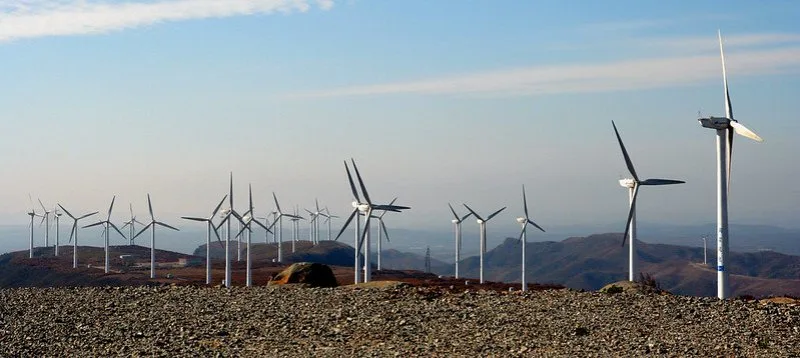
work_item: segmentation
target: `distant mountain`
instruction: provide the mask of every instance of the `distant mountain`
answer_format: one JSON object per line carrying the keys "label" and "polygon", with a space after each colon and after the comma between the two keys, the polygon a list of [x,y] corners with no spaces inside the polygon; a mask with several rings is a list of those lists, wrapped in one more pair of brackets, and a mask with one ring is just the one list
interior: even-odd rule
{"label": "distant mountain", "polygon": [[[596,290],[609,283],[627,279],[627,247],[620,246],[622,235],[616,233],[569,238],[559,242],[528,242],[527,259],[527,273],[529,281],[540,283],[557,283],[577,289]],[[641,272],[652,274],[667,290],[679,294],[712,296],[716,295],[715,249],[709,249],[708,256],[709,266],[703,266],[703,248],[638,242],[639,268]],[[750,253],[731,252],[731,288],[735,295],[748,295],[761,296],[773,294],[785,294],[800,295],[800,257],[766,251]],[[504,281],[520,281],[521,248],[516,239],[508,238],[503,244],[486,253],[485,275],[489,280]],[[465,276],[478,277],[479,262],[477,256],[462,260]]]}

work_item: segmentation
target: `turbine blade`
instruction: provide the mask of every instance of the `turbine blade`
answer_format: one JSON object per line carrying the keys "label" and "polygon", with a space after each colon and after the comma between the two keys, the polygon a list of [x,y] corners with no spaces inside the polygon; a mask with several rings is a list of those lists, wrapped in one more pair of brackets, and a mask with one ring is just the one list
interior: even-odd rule
{"label": "turbine blade", "polygon": [[116,225],[109,221],[108,224],[118,232],[123,238],[127,238],[119,229]]}
{"label": "turbine blade", "polygon": [[181,216],[182,219],[191,220],[193,221],[208,222],[210,221],[210,219],[204,218],[191,217]]}
{"label": "turbine blade", "polygon": [[233,179],[232,172],[230,172],[230,177],[229,196],[229,202],[231,210],[233,209]]}
{"label": "turbine blade", "polygon": [[71,243],[72,240],[75,232],[76,232],[77,228],[77,220],[74,220],[74,222],[71,231],[68,243]]}
{"label": "turbine blade", "polygon": [[364,229],[358,243],[358,252],[362,252],[363,244],[365,240],[366,236],[369,232],[370,228],[370,224],[372,216],[371,215],[372,210],[370,209],[369,209],[366,214],[365,224]]}
{"label": "turbine blade", "polygon": [[109,208],[107,216],[107,221],[110,220],[110,216],[112,211],[115,200],[115,194],[112,198],[112,201]]}
{"label": "turbine blade", "polygon": [[151,218],[152,221],[154,221],[154,215],[153,211],[150,196],[148,192],[147,197],[149,211]]}
{"label": "turbine blade", "polygon": [[249,203],[249,212],[253,213],[252,212],[254,207],[253,206],[253,201],[252,188],[252,184],[249,183],[248,185]]}
{"label": "turbine blade", "polygon": [[156,221],[155,223],[162,226],[169,228],[176,231],[180,231],[180,230],[172,226],[162,222]]}
{"label": "turbine blade", "polygon": [[726,112],[726,118],[733,120],[733,112],[729,92],[726,71],[726,65],[724,55],[723,43],[720,30],[718,30],[718,35],[720,50],[724,88]]}
{"label": "turbine blade", "polygon": [[759,142],[763,142],[763,139],[755,133],[740,123],[732,120],[730,123],[736,133],[740,135]]}
{"label": "turbine blade", "polygon": [[216,237],[220,243],[221,244],[222,244],[221,239],[218,232],[214,227],[212,222],[209,219],[208,224],[212,230]]}
{"label": "turbine blade", "polygon": [[120,228],[124,228],[131,224],[131,221],[127,221],[129,222],[125,222],[123,226]]}
{"label": "turbine blade", "polygon": [[617,138],[623,154],[626,165],[630,173],[633,177],[636,182],[640,181],[639,180],[631,160],[622,140],[620,136],[613,120],[612,121],[612,125],[614,129]]}
{"label": "turbine blade", "polygon": [[255,219],[252,219],[251,222],[254,222],[259,226],[266,230],[267,232],[272,233],[272,231],[266,226],[259,221]]}
{"label": "turbine blade", "polygon": [[523,199],[524,213],[526,218],[530,217],[529,216],[528,212],[526,196],[524,183],[522,186]]}
{"label": "turbine blade", "polygon": [[362,178],[358,169],[355,163],[354,159],[351,158],[351,162],[353,166],[357,178],[359,182],[359,185],[364,196],[364,198],[368,204],[372,203]]}
{"label": "turbine blade", "polygon": [[451,212],[454,216],[456,220],[459,220],[459,216],[455,211],[451,204],[449,202],[448,205],[449,209],[450,207]]}
{"label": "turbine blade", "polygon": [[98,214],[98,213],[96,210],[95,212],[89,213],[77,218],[77,219],[74,220],[80,220],[96,214]]}
{"label": "turbine blade", "polygon": [[47,210],[40,199],[38,197],[37,199],[44,212],[47,212]]}
{"label": "turbine blade", "polygon": [[485,221],[485,220],[467,205],[465,204],[463,204],[471,214],[477,218],[478,220]]}
{"label": "turbine blade", "polygon": [[734,139],[734,131],[730,128],[726,128],[727,140],[726,166],[727,176],[727,191],[729,195],[730,189],[731,174],[732,158],[732,150]]}
{"label": "turbine blade", "polygon": [[281,209],[279,205],[278,200],[276,196],[275,192],[272,192],[277,212],[280,213],[282,213]]}
{"label": "turbine blade", "polygon": [[334,241],[337,241],[340,236],[341,236],[348,226],[358,212],[359,211],[356,207],[351,213],[343,225],[336,237]]}
{"label": "turbine blade", "polygon": [[460,222],[468,218],[468,217],[474,215],[470,212],[467,213],[467,214],[462,217],[461,218],[459,221]]}
{"label": "turbine blade", "polygon": [[636,201],[638,194],[639,185],[635,185],[628,215],[626,222],[626,225],[623,237],[622,246],[624,247],[625,243],[627,239],[634,213],[635,213]]}
{"label": "turbine blade", "polygon": [[380,227],[382,230],[387,241],[388,242],[390,242],[388,231],[386,226],[383,220],[379,220]]}
{"label": "turbine blade", "polygon": [[151,226],[155,223],[153,222],[151,222],[143,227],[138,233],[136,233],[132,239],[134,239],[141,235],[144,232]]}
{"label": "turbine blade", "polygon": [[216,215],[220,208],[223,204],[227,197],[227,195],[225,195],[219,203],[212,212],[211,217],[212,218]]}
{"label": "turbine blade", "polygon": [[501,212],[505,209],[507,208],[505,207],[504,207],[489,215],[485,221],[489,221],[490,220]]}
{"label": "turbine blade", "polygon": [[534,222],[532,220],[528,219],[527,218],[527,223],[532,225],[537,228],[543,232],[545,232],[545,230]]}
{"label": "turbine blade", "polygon": [[345,160],[344,163],[348,179],[351,190],[352,193],[357,202],[361,203],[361,200],[359,196],[356,188],[351,174],[347,163]]}
{"label": "turbine blade", "polygon": [[678,180],[664,179],[647,179],[639,183],[639,185],[664,185],[681,184],[686,182],[684,181]]}
{"label": "turbine blade", "polygon": [[523,226],[521,232],[518,238],[518,243],[522,241],[523,236],[526,232],[527,227],[527,223],[524,225]]}
{"label": "turbine blade", "polygon": [[83,228],[87,228],[96,226],[106,223],[102,221],[99,222],[94,223],[81,227]]}
{"label": "turbine blade", "polygon": [[320,212],[319,204],[318,202],[318,198],[315,198],[315,204],[316,212]]}
{"label": "turbine blade", "polygon": [[61,208],[68,216],[74,220],[76,218],[73,215],[60,204],[57,204],[59,208]]}

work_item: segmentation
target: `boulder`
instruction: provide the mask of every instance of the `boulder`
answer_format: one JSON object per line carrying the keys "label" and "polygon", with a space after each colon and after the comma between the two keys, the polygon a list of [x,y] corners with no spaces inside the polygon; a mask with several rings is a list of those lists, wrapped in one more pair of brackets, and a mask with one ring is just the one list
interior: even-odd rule
{"label": "boulder", "polygon": [[338,284],[332,270],[329,266],[323,264],[306,262],[295,263],[282,271],[269,281],[267,285],[305,284],[311,287],[336,287]]}

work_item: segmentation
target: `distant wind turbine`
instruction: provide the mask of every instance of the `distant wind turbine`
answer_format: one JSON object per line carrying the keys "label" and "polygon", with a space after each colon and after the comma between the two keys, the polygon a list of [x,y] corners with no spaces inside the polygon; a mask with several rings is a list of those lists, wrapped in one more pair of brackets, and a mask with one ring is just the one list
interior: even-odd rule
{"label": "distant wind turbine", "polygon": [[475,216],[476,220],[479,225],[480,235],[480,254],[479,258],[480,264],[480,268],[479,279],[481,284],[485,283],[484,282],[484,259],[486,251],[486,223],[505,209],[506,207],[500,209],[491,214],[485,219],[484,219],[468,206],[465,204],[463,204],[472,215]]}
{"label": "distant wind turbine", "polygon": [[685,183],[684,181],[667,179],[648,179],[641,181],[637,175],[632,162],[615,125],[612,120],[612,125],[619,144],[628,170],[632,177],[619,180],[620,185],[629,189],[629,203],[630,205],[626,223],[626,228],[623,237],[622,245],[624,246],[629,234],[630,234],[629,247],[629,281],[635,281],[637,272],[636,261],[636,200],[639,190],[639,186],[671,185]]}
{"label": "distant wind turbine", "polygon": [[[275,214],[274,219],[271,225],[267,229],[269,232],[276,224],[278,225],[277,232],[273,232],[273,236],[277,235],[277,262],[283,262],[282,247],[283,240],[282,237],[283,230],[282,227],[282,221],[283,217],[293,218],[297,218],[297,215],[287,214],[282,211],[277,198],[275,192],[272,192],[275,205]],[[292,243],[292,252],[295,252],[295,238],[293,238]]]}
{"label": "distant wind turbine", "polygon": [[717,295],[720,300],[730,297],[729,276],[727,264],[729,251],[728,201],[730,182],[730,174],[734,133],[759,142],[764,141],[758,135],[734,119],[728,87],[724,54],[721,32],[718,32],[722,69],[726,116],[720,117],[698,118],[702,127],[716,130],[717,156],[717,266],[718,286]]}
{"label": "distant wind turbine", "polygon": [[42,221],[40,222],[40,226],[43,222],[45,225],[45,247],[49,247],[49,236],[50,220],[49,222],[51,212],[52,211],[48,210],[42,202],[41,199],[37,198],[43,210]]}
{"label": "distant wind turbine", "polygon": [[233,182],[232,171],[230,177],[229,193],[228,198],[230,207],[223,211],[223,218],[217,226],[217,229],[227,223],[226,231],[225,250],[225,287],[230,288],[232,283],[230,250],[231,228],[231,222],[230,218],[233,217],[241,224],[242,220],[241,216],[233,209]]}
{"label": "distant wind turbine", "polygon": [[269,232],[269,228],[254,218],[254,207],[252,193],[252,186],[249,184],[249,205],[248,210],[243,217],[243,227],[237,234],[237,238],[244,233],[247,235],[246,242],[246,286],[251,288],[252,284],[251,238],[252,230],[250,223],[254,222]]}
{"label": "distant wind turbine", "polygon": [[130,237],[129,245],[133,246],[134,245],[135,245],[134,239],[136,231],[135,228],[135,224],[146,225],[135,218],[132,208],[132,204],[129,204],[130,212],[130,220],[125,222],[123,226],[120,228],[124,229],[126,227],[130,228],[129,229],[129,239]]}
{"label": "distant wind turbine", "polygon": [[125,235],[110,221],[110,217],[113,207],[115,199],[115,196],[114,196],[109,207],[107,216],[106,220],[87,225],[82,228],[86,228],[100,225],[104,225],[104,249],[105,253],[104,262],[104,272],[107,273],[109,272],[109,240],[110,228],[114,228],[124,239]]}
{"label": "distant wind turbine", "polygon": [[213,231],[218,240],[221,246],[223,246],[219,234],[212,221],[215,216],[224,202],[227,198],[226,194],[219,203],[214,209],[209,217],[206,218],[182,216],[181,218],[188,220],[196,221],[205,222],[207,227],[206,244],[206,285],[211,284],[211,252],[210,248],[211,242],[211,232]]}
{"label": "distant wind turbine", "polygon": [[[77,236],[78,228],[78,221],[98,213],[97,211],[77,217],[74,216],[60,204],[56,204],[73,220],[69,241],[73,243],[73,268],[77,268],[77,262],[78,240],[78,234]],[[74,241],[72,240],[74,235]]]}
{"label": "distant wind turbine", "polygon": [[[378,232],[377,251],[377,269],[378,271],[382,270],[382,242],[384,234],[388,243],[390,241],[387,229],[383,218],[387,211],[383,211],[380,215],[372,215],[371,217],[378,220],[379,224]],[[388,205],[393,205],[397,198],[394,198]]]}
{"label": "distant wind turbine", "polygon": [[177,231],[179,231],[179,229],[162,222],[156,220],[154,216],[152,205],[149,193],[147,195],[148,207],[151,219],[150,223],[146,224],[134,237],[134,239],[140,235],[144,232],[149,228],[151,229],[151,251],[150,274],[150,278],[153,279],[156,277],[155,274],[155,229],[156,225],[160,225],[167,228]]}
{"label": "distant wind turbine", "polygon": [[338,216],[331,214],[331,213],[327,206],[323,209],[327,212],[326,217],[325,223],[326,222],[328,226],[327,235],[327,240],[330,241],[332,240],[331,229],[331,222],[333,218],[339,218]]}
{"label": "distant wind turbine", "polygon": [[29,193],[29,198],[31,207],[30,211],[26,214],[30,216],[30,224],[29,228],[30,232],[29,245],[29,258],[33,258],[33,252],[34,244],[33,239],[34,223],[34,218],[42,215],[36,214],[35,207],[32,201],[32,198]]}
{"label": "distant wind turbine", "polygon": [[62,213],[59,212],[57,206],[53,211],[54,217],[55,219],[56,237],[54,256],[58,257],[59,253],[59,248],[60,242],[59,244],[60,229],[59,220]]}
{"label": "distant wind turbine", "polygon": [[462,217],[457,214],[450,203],[447,203],[454,217],[452,221],[454,225],[455,229],[455,273],[454,277],[459,279],[459,264],[461,256],[462,239],[461,228],[461,223],[467,218],[472,215],[472,213],[468,213]]}
{"label": "distant wind turbine", "polygon": [[526,270],[526,254],[527,232],[528,225],[532,225],[543,232],[545,232],[545,230],[531,220],[529,215],[524,184],[522,187],[524,216],[516,219],[522,226],[522,230],[519,239],[522,245],[521,276],[521,291],[527,291]]}

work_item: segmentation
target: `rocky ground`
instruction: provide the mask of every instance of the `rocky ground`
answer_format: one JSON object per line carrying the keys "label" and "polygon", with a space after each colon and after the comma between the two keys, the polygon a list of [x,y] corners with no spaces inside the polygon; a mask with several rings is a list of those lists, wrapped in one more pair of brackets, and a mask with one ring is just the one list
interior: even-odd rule
{"label": "rocky ground", "polygon": [[580,292],[563,289],[525,293],[468,290],[455,292],[439,288],[418,287],[338,288],[268,287],[223,289],[185,286],[163,287],[37,288],[0,290],[0,356],[52,357],[133,356],[360,357],[408,356],[471,357],[485,356],[602,357],[633,356],[699,356],[784,357],[800,355],[800,309],[797,305],[749,301],[719,301],[715,299],[652,294]]}

